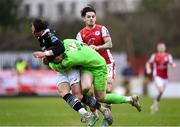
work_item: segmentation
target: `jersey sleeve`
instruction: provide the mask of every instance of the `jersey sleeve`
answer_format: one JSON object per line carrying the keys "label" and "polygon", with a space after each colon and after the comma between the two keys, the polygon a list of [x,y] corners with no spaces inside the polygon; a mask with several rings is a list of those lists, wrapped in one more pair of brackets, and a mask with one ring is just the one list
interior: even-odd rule
{"label": "jersey sleeve", "polygon": [[53,70],[57,72],[65,72],[69,70],[70,68],[65,66],[63,63],[56,63],[50,62],[49,65],[49,67]]}
{"label": "jersey sleeve", "polygon": [[168,57],[169,63],[172,64],[173,62],[173,58],[171,54],[169,54]]}
{"label": "jersey sleeve", "polygon": [[102,26],[102,36],[103,38],[110,37],[110,35],[108,29],[104,26]]}
{"label": "jersey sleeve", "polygon": [[52,49],[52,53],[53,51],[54,56],[57,56],[63,53],[65,50],[62,42],[60,42],[56,44],[53,44]]}
{"label": "jersey sleeve", "polygon": [[63,44],[57,36],[53,33],[51,35],[50,33],[50,38],[52,45],[52,51],[55,57],[56,56],[57,56],[61,54],[65,51]]}
{"label": "jersey sleeve", "polygon": [[63,68],[62,68],[60,63],[58,64],[56,64],[52,62],[50,62],[49,65],[50,68],[55,71],[59,72],[63,72]]}
{"label": "jersey sleeve", "polygon": [[148,61],[149,63],[153,63],[155,58],[155,54],[152,54],[149,60]]}
{"label": "jersey sleeve", "polygon": [[82,42],[83,41],[81,35],[81,33],[79,32],[76,37],[76,41],[77,40]]}

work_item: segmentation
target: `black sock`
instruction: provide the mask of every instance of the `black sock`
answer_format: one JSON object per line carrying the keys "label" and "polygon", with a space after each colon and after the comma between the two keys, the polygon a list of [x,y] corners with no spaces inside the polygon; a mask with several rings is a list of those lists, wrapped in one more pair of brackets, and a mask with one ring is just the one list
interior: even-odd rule
{"label": "black sock", "polygon": [[83,97],[81,101],[82,102],[87,105],[94,108],[99,109],[101,108],[101,104],[98,102],[97,101],[97,100],[90,96],[84,95],[83,96]]}
{"label": "black sock", "polygon": [[79,111],[79,109],[83,108],[83,107],[79,99],[70,93],[66,94],[63,98],[74,110]]}
{"label": "black sock", "polygon": [[158,95],[156,100],[157,100],[159,103],[162,95],[162,94],[163,93],[159,93],[159,95]]}

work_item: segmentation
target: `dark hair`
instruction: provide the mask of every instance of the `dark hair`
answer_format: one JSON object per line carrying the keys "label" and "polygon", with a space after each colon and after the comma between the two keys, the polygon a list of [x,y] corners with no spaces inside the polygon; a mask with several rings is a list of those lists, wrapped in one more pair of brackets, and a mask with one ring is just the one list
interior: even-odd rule
{"label": "dark hair", "polygon": [[89,12],[94,12],[96,15],[96,12],[93,6],[88,4],[88,6],[83,8],[81,11],[81,17],[85,17],[86,13]]}
{"label": "dark hair", "polygon": [[35,32],[39,32],[48,28],[49,25],[48,22],[42,19],[36,18],[38,19],[34,19],[32,23],[33,27],[34,25],[35,31]]}

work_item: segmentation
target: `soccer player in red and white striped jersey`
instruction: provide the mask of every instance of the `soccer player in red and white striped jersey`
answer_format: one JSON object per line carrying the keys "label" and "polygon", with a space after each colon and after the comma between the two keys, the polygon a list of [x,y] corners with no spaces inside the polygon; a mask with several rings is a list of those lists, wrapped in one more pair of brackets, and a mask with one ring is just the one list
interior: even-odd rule
{"label": "soccer player in red and white striped jersey", "polygon": [[[158,108],[161,97],[163,93],[168,82],[168,65],[171,65],[172,67],[176,67],[176,65],[173,61],[172,55],[170,53],[166,52],[166,47],[165,43],[161,42],[157,44],[157,52],[156,52],[153,54],[151,56],[149,60],[146,64],[146,70],[148,74],[149,74],[153,73],[153,77],[156,85],[158,89],[159,93],[151,107],[151,112],[154,113],[158,111]],[[151,68],[151,63],[153,66],[153,71]]]}
{"label": "soccer player in red and white striped jersey", "polygon": [[114,80],[115,73],[115,69],[114,66],[115,66],[113,57],[112,56],[110,49],[112,48],[112,44],[111,37],[109,33],[109,32],[105,26],[100,25],[96,24],[96,13],[94,9],[90,7],[86,7],[82,10],[81,15],[83,17],[85,24],[86,22],[86,27],[85,27],[82,29],[80,31],[77,35],[76,39],[81,41],[87,44],[98,52],[106,61],[108,68],[108,72],[109,72],[108,76],[109,80],[108,84],[107,92],[112,92],[112,80]]}
{"label": "soccer player in red and white striped jersey", "polygon": [[[81,12],[81,16],[83,19],[86,25],[83,29],[81,29],[79,33],[77,35],[76,39],[85,43],[98,52],[105,60],[107,64],[108,74],[107,90],[106,91],[107,93],[111,93],[113,89],[113,83],[115,75],[115,65],[114,60],[111,53],[110,49],[112,48],[112,43],[110,34],[106,27],[101,25],[96,24],[96,13],[95,9],[91,6],[86,6],[88,7],[84,7]],[[81,79],[84,80],[82,79],[88,80],[88,76],[84,74],[83,76],[83,73]],[[110,107],[112,106],[110,105],[109,105]]]}

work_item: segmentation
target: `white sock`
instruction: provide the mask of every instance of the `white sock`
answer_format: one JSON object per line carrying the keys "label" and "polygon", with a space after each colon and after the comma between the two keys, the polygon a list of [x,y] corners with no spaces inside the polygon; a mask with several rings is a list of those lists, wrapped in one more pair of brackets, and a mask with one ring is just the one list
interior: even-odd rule
{"label": "white sock", "polygon": [[98,113],[98,111],[96,109],[93,113],[94,115],[99,116]]}
{"label": "white sock", "polygon": [[155,99],[153,103],[154,105],[158,105],[160,103]]}
{"label": "white sock", "polygon": [[79,109],[78,112],[82,115],[88,112],[83,108]]}
{"label": "white sock", "polygon": [[133,97],[130,96],[126,97],[126,102],[132,102],[132,98]]}

